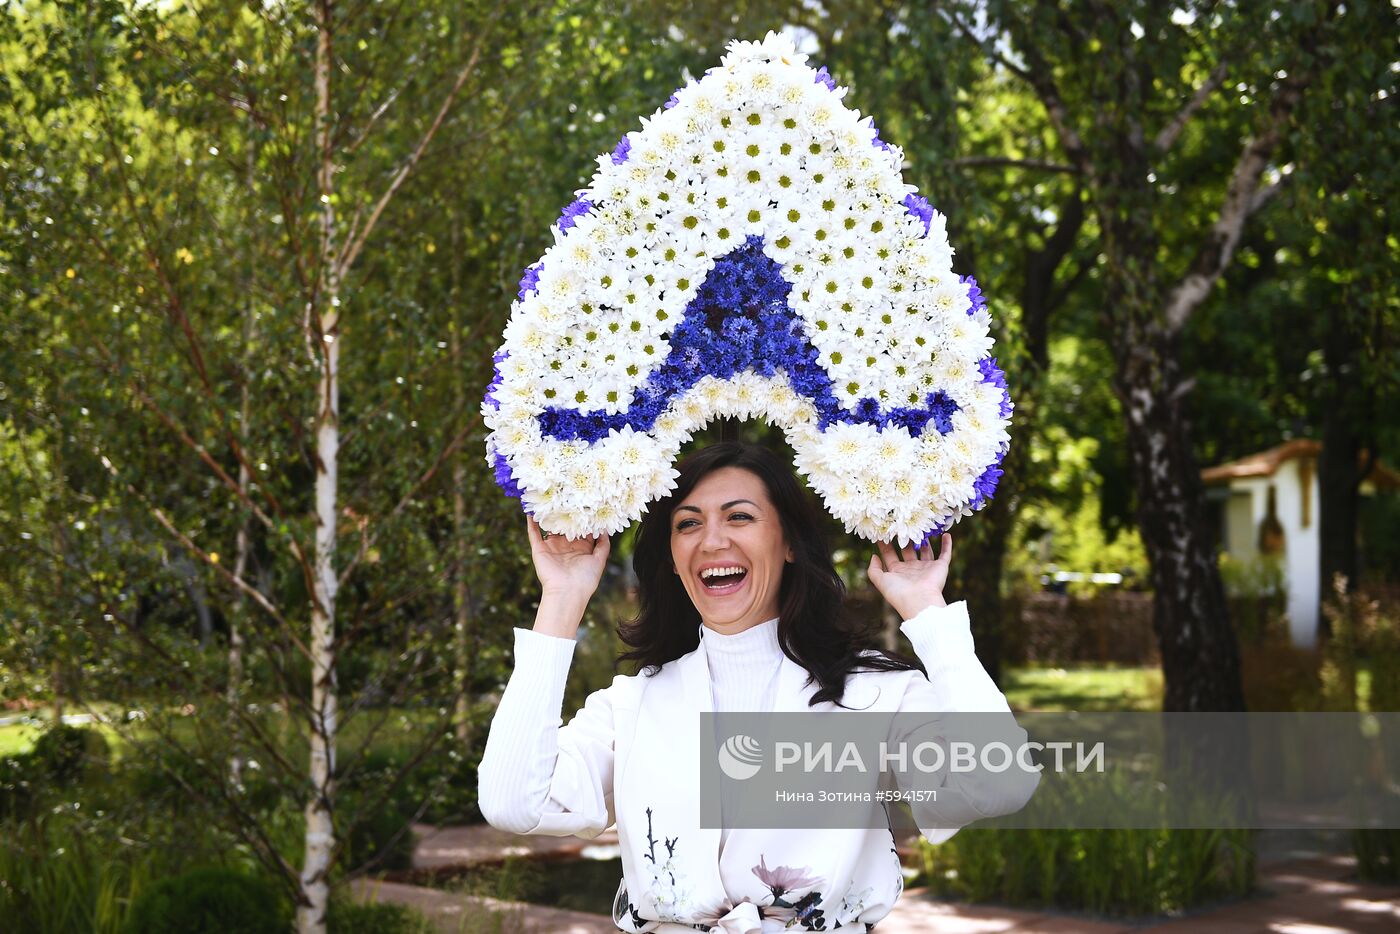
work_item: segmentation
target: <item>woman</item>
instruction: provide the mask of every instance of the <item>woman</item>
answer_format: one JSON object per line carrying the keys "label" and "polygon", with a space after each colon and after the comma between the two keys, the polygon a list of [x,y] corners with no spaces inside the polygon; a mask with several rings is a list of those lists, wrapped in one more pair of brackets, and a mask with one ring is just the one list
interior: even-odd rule
{"label": "woman", "polygon": [[[529,521],[532,556],[543,589],[534,629],[515,629],[515,668],[495,716],[479,773],[479,806],[491,825],[516,832],[594,837],[616,821],[625,869],[612,917],[623,931],[703,931],[748,934],[781,930],[866,931],[892,908],[904,881],[890,828],[801,830],[709,829],[701,827],[699,800],[700,711],[992,711],[1010,714],[1006,700],[976,660],[964,603],[948,606],[942,596],[952,553],[951,535],[942,536],[941,551],[880,545],[869,566],[870,581],[905,621],[901,627],[923,664],[875,649],[871,634],[848,626],[841,611],[844,594],[813,507],[787,466],[765,448],[724,442],[698,452],[681,464],[675,492],[655,504],[642,522],[634,560],[640,583],[640,616],[619,630],[641,670],[593,693],[567,726],[559,727],[564,687],[580,621],[609,555],[609,540],[545,536]],[[939,843],[971,820],[1020,809],[1035,787],[1034,777],[1005,773],[994,781],[949,788],[944,805],[913,809],[926,838]]]}

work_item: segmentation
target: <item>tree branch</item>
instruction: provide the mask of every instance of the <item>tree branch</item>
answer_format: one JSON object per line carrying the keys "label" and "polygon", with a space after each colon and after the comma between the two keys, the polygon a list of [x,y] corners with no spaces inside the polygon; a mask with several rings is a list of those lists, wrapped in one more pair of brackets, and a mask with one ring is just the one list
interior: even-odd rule
{"label": "tree branch", "polygon": [[347,238],[346,245],[336,264],[336,278],[342,280],[355,261],[386,207],[415,167],[445,119],[461,90],[476,68],[485,41],[504,6],[504,0],[498,0],[486,22],[476,36],[467,62],[459,72],[452,87],[443,100],[433,121],[419,141],[414,150],[394,174],[387,188],[377,201],[363,227],[353,239]]}
{"label": "tree branch", "polygon": [[989,43],[978,37],[968,25],[954,11],[940,8],[940,10],[966,38],[981,50],[984,56],[990,61],[1000,65],[1021,79],[1030,82],[1031,77],[1028,71],[1012,62],[1006,57],[997,51],[993,43]]}
{"label": "tree branch", "polygon": [[114,464],[98,447],[94,446],[94,451],[102,465],[118,483],[122,484],[130,495],[137,499],[157,521],[189,552],[215,571],[238,590],[248,596],[282,627],[286,630],[289,637],[306,656],[310,658],[309,650],[296,636],[290,624],[279,610],[258,590],[234,574],[197,545],[184,533],[180,531],[160,507],[153,503],[131,483],[122,479]]}
{"label": "tree branch", "polygon": [[477,412],[442,450],[434,461],[410,487],[392,509],[377,523],[375,528],[362,542],[360,551],[347,565],[340,576],[339,583],[343,586],[362,559],[368,552],[378,538],[378,530],[398,516],[414,498],[424,485],[431,480],[450,456],[461,447],[470,432],[476,428],[480,420],[480,412]]}
{"label": "tree branch", "polygon": [[1070,165],[1041,160],[1018,159],[1007,157],[965,157],[952,160],[949,164],[960,167],[996,167],[1019,168],[1056,173],[1079,174],[1080,168]]}
{"label": "tree branch", "polygon": [[1167,300],[1165,315],[1168,331],[1178,333],[1209,293],[1216,281],[1232,261],[1248,218],[1272,197],[1284,180],[1260,189],[1259,182],[1311,77],[1310,73],[1301,72],[1284,80],[1271,102],[1269,119],[1263,131],[1245,143],[1233,171],[1217,218],[1187,273],[1172,290]]}
{"label": "tree branch", "polygon": [[1161,154],[1169,151],[1187,124],[1201,108],[1212,94],[1224,83],[1228,70],[1228,60],[1222,57],[1205,81],[1199,86],[1190,99],[1175,116],[1156,136],[1154,142],[1155,149]]}

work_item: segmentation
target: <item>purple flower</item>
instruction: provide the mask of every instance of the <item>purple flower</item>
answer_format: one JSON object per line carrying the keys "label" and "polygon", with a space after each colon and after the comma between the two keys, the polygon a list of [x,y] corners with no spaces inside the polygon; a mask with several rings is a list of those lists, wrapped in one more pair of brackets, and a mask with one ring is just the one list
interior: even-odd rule
{"label": "purple flower", "polygon": [[679,89],[672,94],[663,106],[666,109],[671,109],[678,105],[679,101],[678,96]]}
{"label": "purple flower", "polygon": [[879,131],[875,126],[873,117],[867,117],[864,122],[864,125],[870,128],[873,134],[872,143],[874,147],[883,151],[888,151],[892,148],[880,138]]}
{"label": "purple flower", "polygon": [[557,224],[560,231],[566,231],[574,226],[577,218],[587,214],[593,207],[592,203],[583,198],[579,198],[572,202],[564,208]]}
{"label": "purple flower", "polygon": [[630,140],[625,134],[619,141],[611,156],[611,160],[614,165],[619,165],[626,162],[630,153]]}
{"label": "purple flower", "polygon": [[983,294],[974,277],[967,275],[959,277],[959,282],[968,286],[969,307],[967,313],[969,317],[979,311],[987,307]]}
{"label": "purple flower", "polygon": [[882,420],[878,400],[872,397],[862,397],[857,401],[853,413],[856,419],[865,424],[882,424]]}
{"label": "purple flower", "polygon": [[493,357],[494,373],[493,378],[488,387],[485,394],[485,401],[494,408],[499,409],[499,403],[495,398],[495,391],[503,383],[503,376],[499,365],[509,357],[509,353],[505,351],[498,351]]}
{"label": "purple flower", "polygon": [[831,91],[836,91],[836,83],[834,79],[830,74],[824,65],[816,72],[815,79],[815,83],[823,84]]}
{"label": "purple flower", "polygon": [[985,357],[978,361],[979,369],[982,375],[982,382],[991,384],[1002,389],[1002,399],[999,405],[999,417],[1006,418],[1010,416],[1013,410],[1004,372],[997,366],[995,358]]}
{"label": "purple flower", "polygon": [[930,230],[934,209],[926,199],[914,192],[910,192],[905,198],[903,203],[909,213],[923,222],[926,236]]}
{"label": "purple flower", "polygon": [[987,467],[974,483],[974,488],[976,495],[970,504],[973,509],[980,509],[994,495],[1003,472],[1000,466],[1004,457],[1004,453],[999,453],[995,462]]}
{"label": "purple flower", "polygon": [[957,402],[950,397],[942,389],[926,395],[926,403],[932,415],[932,420],[936,429],[942,434],[948,434],[952,429],[951,416],[961,408]]}
{"label": "purple flower", "polygon": [[823,881],[821,876],[810,875],[811,871],[808,867],[798,868],[783,866],[770,869],[766,864],[766,858],[761,853],[759,865],[752,867],[752,871],[765,886],[769,887],[775,898],[795,890],[815,887]]}
{"label": "purple flower", "polygon": [[541,261],[526,268],[519,282],[518,298],[523,301],[529,294],[538,290],[538,281],[543,268],[543,262]]}
{"label": "purple flower", "polygon": [[917,547],[921,550],[929,546],[932,542],[940,537],[946,529],[942,524],[936,524],[933,528],[922,537],[917,543]]}
{"label": "purple flower", "polygon": [[521,498],[522,492],[504,455],[496,453],[494,463],[495,482],[509,498]]}

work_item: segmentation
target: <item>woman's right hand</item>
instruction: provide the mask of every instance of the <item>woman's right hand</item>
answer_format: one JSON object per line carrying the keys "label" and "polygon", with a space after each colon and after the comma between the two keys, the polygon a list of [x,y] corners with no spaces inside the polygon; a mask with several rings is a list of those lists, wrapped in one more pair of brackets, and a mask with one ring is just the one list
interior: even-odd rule
{"label": "woman's right hand", "polygon": [[526,516],[534,566],[541,585],[543,598],[561,599],[573,603],[586,603],[598,587],[610,550],[609,536],[583,537],[571,540],[560,534],[544,534],[532,516]]}

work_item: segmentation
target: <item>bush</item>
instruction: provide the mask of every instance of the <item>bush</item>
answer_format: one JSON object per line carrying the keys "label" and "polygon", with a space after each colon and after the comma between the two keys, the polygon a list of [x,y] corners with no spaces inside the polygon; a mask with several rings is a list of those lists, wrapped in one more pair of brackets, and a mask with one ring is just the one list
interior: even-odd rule
{"label": "bush", "polygon": [[1034,829],[968,828],[937,847],[920,840],[924,880],[935,894],[1021,906],[1050,907],[1119,916],[1144,917],[1176,912],[1223,898],[1247,895],[1253,888],[1255,865],[1251,831],[1238,829],[1167,829],[1168,816],[1199,822],[1201,818],[1219,816],[1202,798],[1198,815],[1174,813],[1165,796],[1152,795],[1158,777],[1109,772],[1100,782],[1050,781],[1036,792],[1043,813],[1114,814],[1126,802],[1157,801],[1156,826],[1139,829],[1038,828]]}
{"label": "bush", "polygon": [[29,754],[0,758],[0,821],[21,818],[28,814],[34,795],[33,770],[33,757]]}
{"label": "bush", "polygon": [[386,796],[385,791],[403,766],[397,757],[385,751],[373,751],[365,754],[342,783],[337,816],[344,819],[338,828],[338,837],[347,841],[345,851],[339,862],[344,869],[354,871],[370,863],[379,871],[411,868],[415,837],[408,825],[417,809],[417,799],[406,778]]}
{"label": "bush", "polygon": [[96,730],[57,724],[46,731],[37,740],[31,754],[37,775],[56,785],[70,785],[94,772],[106,770],[110,763],[110,752],[106,738]]}
{"label": "bush", "polygon": [[436,930],[428,918],[408,906],[383,903],[359,903],[340,897],[333,897],[330,903],[327,916],[327,934],[431,934]]}
{"label": "bush", "polygon": [[195,870],[162,880],[141,893],[131,907],[124,930],[128,934],[286,934],[291,928],[290,910],[272,884],[264,879],[226,868],[210,867]]}
{"label": "bush", "polygon": [[923,881],[933,893],[978,902],[993,901],[1015,906],[1050,907],[1121,916],[1149,916],[1178,911],[1224,897],[1246,895],[1253,887],[1254,859],[1247,830],[1089,829],[968,829],[936,847],[921,841]]}

